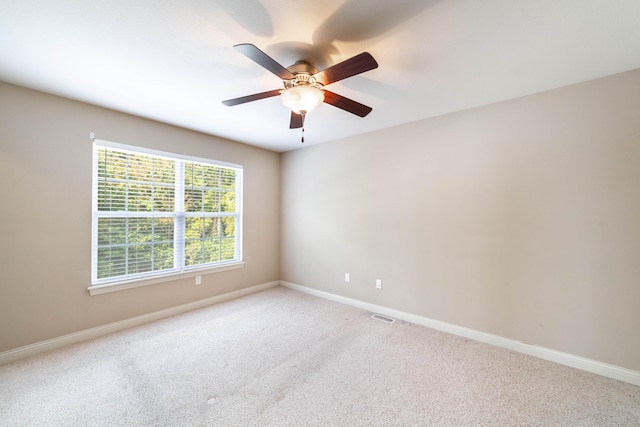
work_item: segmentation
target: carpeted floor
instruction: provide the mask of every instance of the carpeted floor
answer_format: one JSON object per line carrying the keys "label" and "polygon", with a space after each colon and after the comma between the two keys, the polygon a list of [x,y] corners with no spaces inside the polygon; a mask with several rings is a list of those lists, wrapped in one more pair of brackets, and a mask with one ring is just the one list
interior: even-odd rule
{"label": "carpeted floor", "polygon": [[640,426],[640,387],[401,321],[389,324],[370,318],[371,313],[279,287],[48,353],[0,366],[0,425],[17,426],[387,426],[536,425],[545,426]]}

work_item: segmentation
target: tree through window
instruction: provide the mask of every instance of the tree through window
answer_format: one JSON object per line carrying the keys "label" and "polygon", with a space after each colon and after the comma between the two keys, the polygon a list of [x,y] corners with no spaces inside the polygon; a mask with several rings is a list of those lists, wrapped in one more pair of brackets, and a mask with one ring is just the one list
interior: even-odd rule
{"label": "tree through window", "polygon": [[241,211],[242,167],[209,160],[180,157],[176,155],[94,140],[92,280],[94,285],[212,266],[241,260]]}

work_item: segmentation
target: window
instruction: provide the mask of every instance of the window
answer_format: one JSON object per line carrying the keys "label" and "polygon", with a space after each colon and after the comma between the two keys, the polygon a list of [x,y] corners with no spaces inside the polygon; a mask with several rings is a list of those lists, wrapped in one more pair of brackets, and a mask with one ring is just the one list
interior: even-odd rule
{"label": "window", "polygon": [[94,139],[93,180],[92,260],[92,285],[100,285],[187,271],[228,265],[242,261],[241,233],[242,167],[210,160],[193,158],[117,144]]}

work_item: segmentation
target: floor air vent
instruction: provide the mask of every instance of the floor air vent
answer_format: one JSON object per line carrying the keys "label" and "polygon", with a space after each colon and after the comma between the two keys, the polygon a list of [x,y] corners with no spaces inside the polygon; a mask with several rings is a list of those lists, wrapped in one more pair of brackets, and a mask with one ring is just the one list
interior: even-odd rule
{"label": "floor air vent", "polygon": [[374,314],[370,317],[372,318],[386,323],[392,323],[396,320],[379,314]]}

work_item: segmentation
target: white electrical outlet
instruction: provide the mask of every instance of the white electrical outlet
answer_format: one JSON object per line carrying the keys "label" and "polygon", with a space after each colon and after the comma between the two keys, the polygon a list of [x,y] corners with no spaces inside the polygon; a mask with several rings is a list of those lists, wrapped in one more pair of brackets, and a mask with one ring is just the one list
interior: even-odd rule
{"label": "white electrical outlet", "polygon": [[201,283],[201,276],[196,276],[195,279],[195,283],[196,285],[200,285]]}
{"label": "white electrical outlet", "polygon": [[381,279],[376,279],[376,288],[381,289],[382,282]]}
{"label": "white electrical outlet", "polygon": [[349,273],[345,273],[345,282],[350,282],[350,275]]}

